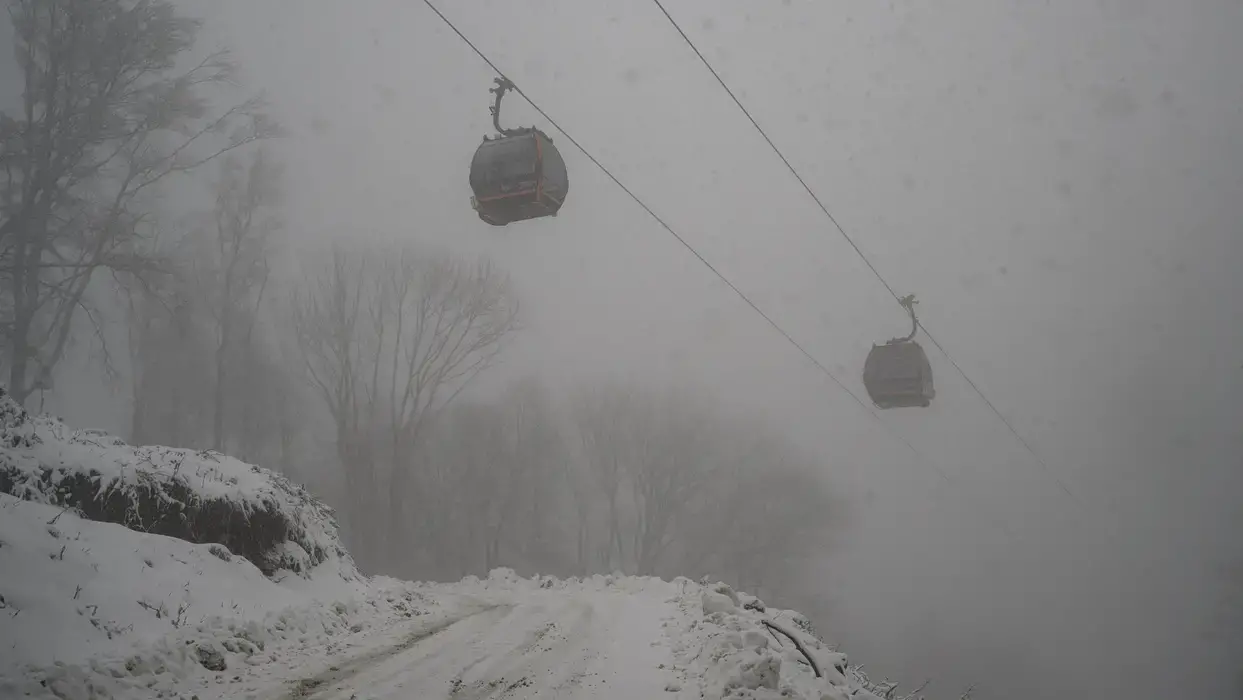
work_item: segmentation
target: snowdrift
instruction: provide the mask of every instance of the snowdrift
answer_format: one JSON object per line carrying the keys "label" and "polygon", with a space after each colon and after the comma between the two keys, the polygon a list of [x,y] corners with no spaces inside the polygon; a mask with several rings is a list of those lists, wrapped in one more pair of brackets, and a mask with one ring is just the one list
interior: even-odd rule
{"label": "snowdrift", "polygon": [[209,451],[200,452],[156,446],[132,447],[117,438],[95,431],[72,430],[54,418],[30,415],[0,388],[0,493],[75,511],[87,519],[119,524],[140,532],[163,535],[195,543],[214,543],[248,560],[269,578],[288,571],[306,578],[319,565],[332,561],[348,579],[356,575],[352,561],[343,548],[331,509],[279,474]]}
{"label": "snowdrift", "polygon": [[769,608],[756,597],[738,593],[725,583],[698,584],[681,577],[674,582],[679,588],[677,603],[683,614],[684,629],[674,636],[673,650],[687,677],[694,680],[702,697],[773,699],[782,698],[805,698],[809,700],[878,700],[878,696],[870,692],[866,678],[849,667],[847,656],[828,647],[803,615],[794,611]]}

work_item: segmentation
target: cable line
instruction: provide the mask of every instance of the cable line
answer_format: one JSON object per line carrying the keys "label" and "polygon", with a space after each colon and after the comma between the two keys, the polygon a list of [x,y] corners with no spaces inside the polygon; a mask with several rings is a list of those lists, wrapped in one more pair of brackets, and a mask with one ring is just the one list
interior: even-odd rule
{"label": "cable line", "polygon": [[422,1],[498,75],[534,109],[662,227],[729,288],[820,371],[827,376],[844,391],[887,432],[907,447],[917,458],[931,465],[943,480],[950,482],[948,475],[934,462],[925,457],[909,440],[893,431],[863,400],[791,335],[756,304],[691,245],[582,145],[550,116],[529,96],[513,83],[499,67],[490,59],[429,0]]}
{"label": "cable line", "polygon": [[[901,304],[902,298],[881,274],[788,159],[781,151],[675,19],[670,14],[660,0],[652,0],[686,43],[746,117],[827,218],[893,298]],[[1042,469],[1051,476],[1062,491],[1073,500],[1082,505],[1078,498],[1058,476],[1052,472],[1045,461],[985,394],[976,383],[954,359],[923,323],[917,321],[927,337],[943,355],[1029,454],[1034,458]]]}

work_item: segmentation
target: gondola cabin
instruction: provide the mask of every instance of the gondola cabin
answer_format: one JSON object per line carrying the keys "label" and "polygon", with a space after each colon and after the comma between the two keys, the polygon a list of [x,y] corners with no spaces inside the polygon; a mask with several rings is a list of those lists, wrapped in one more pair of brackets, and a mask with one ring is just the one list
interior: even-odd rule
{"label": "gondola cabin", "polygon": [[505,135],[486,137],[477,149],[471,163],[469,180],[473,195],[471,202],[480,219],[493,226],[504,226],[510,223],[547,216],[555,216],[561,207],[568,192],[568,178],[565,162],[549,137],[537,128],[515,130]]}
{"label": "gondola cabin", "polygon": [[935,396],[931,365],[922,347],[914,340],[898,340],[881,345],[874,345],[866,358],[863,377],[865,388],[876,406],[883,409],[909,407],[928,407]]}

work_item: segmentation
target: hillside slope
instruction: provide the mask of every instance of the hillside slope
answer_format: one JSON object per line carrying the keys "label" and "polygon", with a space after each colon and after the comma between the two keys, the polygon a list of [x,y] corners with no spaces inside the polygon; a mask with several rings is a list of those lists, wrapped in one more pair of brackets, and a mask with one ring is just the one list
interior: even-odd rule
{"label": "hillside slope", "polygon": [[28,414],[0,387],[0,493],[73,510],[91,520],[115,523],[140,531],[200,543],[216,543],[245,558],[270,577],[284,570],[306,578],[321,564],[327,564],[345,578],[357,577],[353,562],[342,547],[331,509],[279,474],[214,452],[151,446],[131,447],[120,439],[97,431],[74,430],[52,417]]}

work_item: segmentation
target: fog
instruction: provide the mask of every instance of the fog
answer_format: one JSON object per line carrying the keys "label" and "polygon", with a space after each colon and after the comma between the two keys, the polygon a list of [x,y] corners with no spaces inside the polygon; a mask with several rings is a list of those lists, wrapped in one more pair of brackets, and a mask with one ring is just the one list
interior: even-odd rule
{"label": "fog", "polygon": [[[353,3],[282,0],[180,1],[179,9],[206,22],[195,51],[231,47],[247,91],[262,89],[287,134],[263,147],[283,164],[281,275],[323,245],[416,242],[467,260],[483,254],[511,276],[522,325],[463,400],[485,401],[530,376],[559,396],[606,383],[648,388],[701,387],[710,402],[780,434],[812,464],[848,516],[798,546],[810,565],[772,595],[815,605],[815,625],[870,670],[949,699],[974,682],[977,698],[1122,697],[1243,697],[1243,580],[1225,574],[1243,558],[1243,64],[1243,5],[1226,0],[1179,3],[1126,0],[946,4],[671,0],[666,7],[896,292],[918,294],[920,319],[951,355],[928,348],[938,390],[931,408],[872,412],[830,379],[517,95],[505,97],[502,125],[536,125],[549,133],[567,162],[571,186],[559,216],[489,228],[469,209],[468,160],[490,125],[492,71],[424,3],[380,0]],[[437,7],[516,84],[747,297],[865,403],[861,367],[871,345],[907,332],[906,315],[653,4],[573,0],[438,2]],[[63,363],[44,407],[75,425],[131,433],[129,384],[101,369],[99,343],[85,334]],[[5,111],[21,93],[19,74],[6,59],[0,73]],[[307,480],[339,488],[330,456]],[[950,356],[1009,421],[1019,440],[954,367]],[[189,210],[203,199],[186,188],[164,205]]]}

